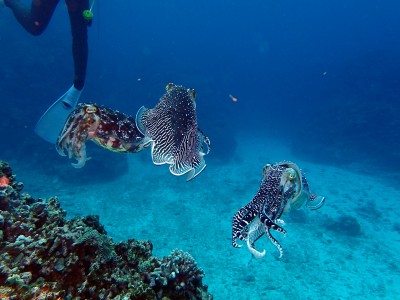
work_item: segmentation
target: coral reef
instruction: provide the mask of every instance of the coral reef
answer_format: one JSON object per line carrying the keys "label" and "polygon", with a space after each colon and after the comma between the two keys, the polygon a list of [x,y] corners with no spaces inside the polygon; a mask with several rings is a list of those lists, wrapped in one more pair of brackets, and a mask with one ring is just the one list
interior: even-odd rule
{"label": "coral reef", "polygon": [[114,243],[100,223],[97,216],[76,217],[70,220],[66,219],[66,212],[60,208],[60,204],[56,196],[47,200],[34,198],[28,194],[22,193],[23,184],[16,181],[16,177],[7,163],[0,162],[0,178],[5,177],[9,179],[8,183],[0,186],[0,299],[169,299],[213,299],[207,291],[207,287],[201,283],[205,273],[197,266],[196,261],[187,253],[175,249],[169,256],[162,258],[152,256],[152,243],[148,241],[139,241],[132,239],[125,242]]}

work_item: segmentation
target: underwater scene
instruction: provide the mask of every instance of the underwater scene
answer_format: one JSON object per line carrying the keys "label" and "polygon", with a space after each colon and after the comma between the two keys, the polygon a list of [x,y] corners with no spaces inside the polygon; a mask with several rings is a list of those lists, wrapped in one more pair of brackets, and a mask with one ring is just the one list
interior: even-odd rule
{"label": "underwater scene", "polygon": [[400,92],[400,2],[392,0],[220,1],[101,1],[0,0],[0,299],[239,299],[400,299]]}

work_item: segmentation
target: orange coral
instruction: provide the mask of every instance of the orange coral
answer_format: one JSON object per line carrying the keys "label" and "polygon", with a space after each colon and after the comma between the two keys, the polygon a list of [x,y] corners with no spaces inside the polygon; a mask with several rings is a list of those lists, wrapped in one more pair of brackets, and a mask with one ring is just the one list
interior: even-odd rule
{"label": "orange coral", "polygon": [[4,187],[8,186],[10,182],[9,178],[8,178],[4,176],[2,177],[0,177],[0,187]]}

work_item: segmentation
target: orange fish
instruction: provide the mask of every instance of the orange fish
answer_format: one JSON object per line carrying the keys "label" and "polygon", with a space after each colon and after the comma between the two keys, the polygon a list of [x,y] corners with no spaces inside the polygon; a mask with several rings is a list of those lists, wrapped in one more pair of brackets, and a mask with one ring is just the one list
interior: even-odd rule
{"label": "orange fish", "polygon": [[233,102],[237,102],[239,100],[237,98],[230,94],[229,95],[229,96]]}
{"label": "orange fish", "polygon": [[9,178],[8,178],[4,176],[2,177],[0,177],[0,187],[4,187],[8,186],[10,181]]}

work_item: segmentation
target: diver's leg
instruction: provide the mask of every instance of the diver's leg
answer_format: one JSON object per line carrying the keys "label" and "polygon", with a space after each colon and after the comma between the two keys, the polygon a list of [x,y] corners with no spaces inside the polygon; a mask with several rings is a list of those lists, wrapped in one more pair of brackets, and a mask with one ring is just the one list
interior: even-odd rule
{"label": "diver's leg", "polygon": [[79,90],[83,89],[85,81],[86,72],[88,56],[88,37],[87,32],[88,22],[83,16],[83,11],[89,9],[89,0],[66,0],[69,15],[70,19],[72,38],[72,50],[74,62],[74,87]]}
{"label": "diver's leg", "polygon": [[42,33],[46,28],[48,24],[59,1],[60,0],[33,0],[30,8],[24,6],[20,0],[4,0],[5,5],[11,8],[18,22],[29,32],[34,35],[38,35]]}

